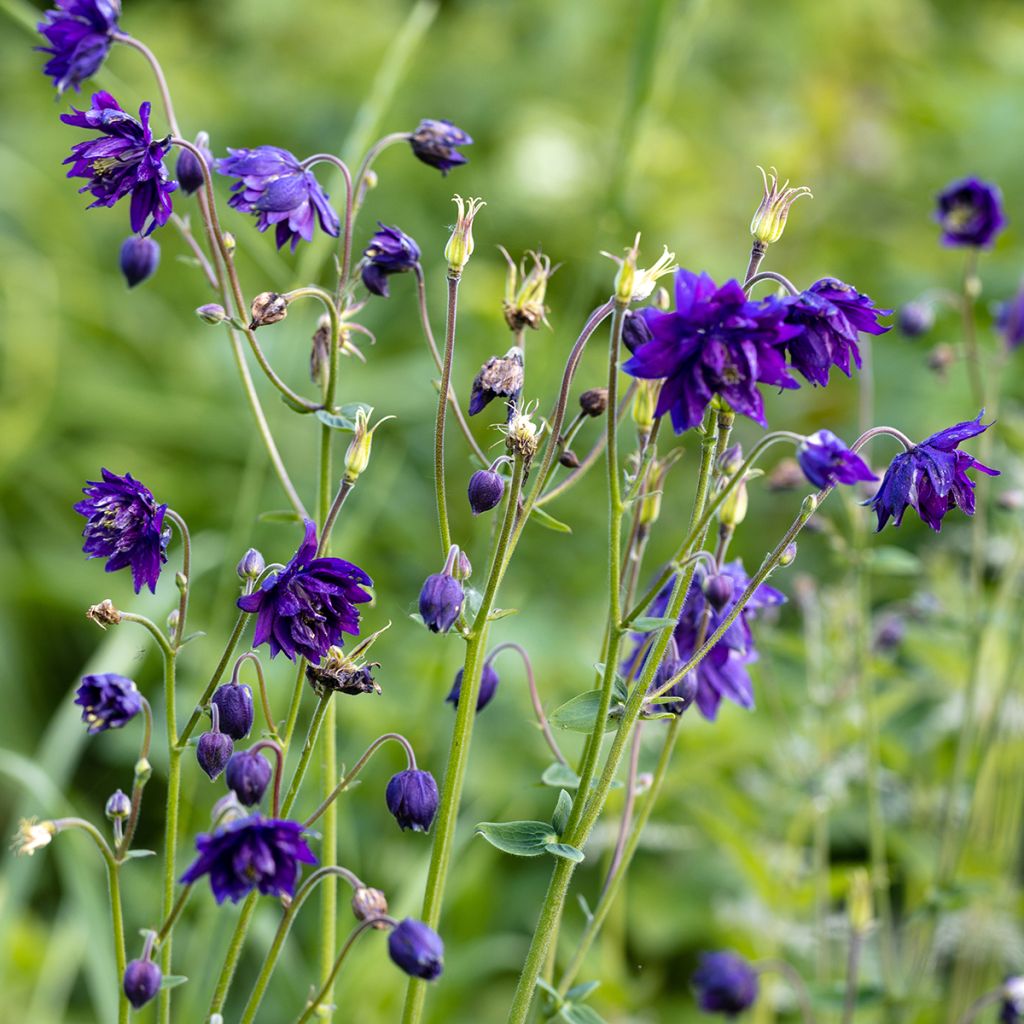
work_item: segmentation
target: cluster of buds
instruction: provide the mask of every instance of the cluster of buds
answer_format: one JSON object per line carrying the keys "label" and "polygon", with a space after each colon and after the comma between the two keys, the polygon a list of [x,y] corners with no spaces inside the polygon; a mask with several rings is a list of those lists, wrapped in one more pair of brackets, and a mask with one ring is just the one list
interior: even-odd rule
{"label": "cluster of buds", "polygon": [[[504,317],[510,329],[516,332],[529,328],[534,330],[538,329],[541,323],[547,324],[545,298],[546,290],[549,279],[558,268],[552,267],[550,257],[535,251],[528,251],[518,267],[504,248],[498,246],[508,264],[508,273],[503,308]],[[532,266],[526,270],[526,258],[532,259]],[[517,289],[517,280],[520,275],[522,280]]]}

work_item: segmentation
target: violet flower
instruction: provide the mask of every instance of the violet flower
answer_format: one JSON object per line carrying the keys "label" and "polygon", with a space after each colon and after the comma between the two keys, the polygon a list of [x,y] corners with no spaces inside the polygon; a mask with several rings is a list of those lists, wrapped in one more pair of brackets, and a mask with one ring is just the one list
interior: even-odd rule
{"label": "violet flower", "polygon": [[700,1007],[703,1011],[722,1013],[729,1016],[734,1016],[749,1008],[758,996],[758,976],[755,970],[745,959],[728,950],[701,954],[699,967],[692,977],[692,982],[698,993]]}
{"label": "violet flower", "polygon": [[444,950],[442,941],[438,935],[424,923],[407,917],[393,928],[388,939],[389,956],[396,965],[409,975],[427,980],[434,980],[442,973]]}
{"label": "violet flower", "polygon": [[388,277],[393,274],[412,270],[418,265],[421,254],[416,242],[396,227],[390,227],[378,221],[379,229],[371,238],[369,243],[363,253],[364,261],[361,272],[361,277],[364,284],[371,293],[383,297],[389,297]]}
{"label": "violet flower", "polygon": [[143,710],[143,699],[134,681],[115,673],[86,675],[77,689],[74,703],[82,708],[82,721],[88,724],[87,732],[92,735],[111,729],[123,727]]}
{"label": "violet flower", "polygon": [[119,0],[56,0],[56,8],[45,12],[37,28],[49,45],[37,48],[51,55],[43,69],[45,74],[52,77],[54,86],[61,95],[69,85],[78,91],[82,82],[96,73],[105,59],[117,31],[121,8]]}
{"label": "violet flower", "polygon": [[816,487],[823,488],[839,484],[851,485],[863,481],[873,481],[879,479],[858,455],[850,449],[831,431],[823,429],[804,438],[797,450],[796,458],[807,479]]}
{"label": "violet flower", "polygon": [[162,978],[162,973],[159,967],[149,958],[132,960],[128,963],[124,973],[122,987],[126,997],[134,1009],[139,1009],[155,998],[161,988]]}
{"label": "violet flower", "polygon": [[[485,662],[482,671],[476,707],[476,712],[479,713],[494,698],[499,682],[499,678],[497,672],[489,662]],[[463,669],[459,669],[455,677],[452,688],[445,700],[450,703],[457,709],[460,700],[463,677]]]}
{"label": "violet flower", "polygon": [[389,809],[403,831],[408,828],[414,831],[428,832],[438,808],[439,796],[437,784],[431,773],[420,769],[410,768],[393,775],[386,788],[386,801]]}
{"label": "violet flower", "polygon": [[473,140],[468,134],[448,121],[436,119],[423,119],[415,131],[409,135],[409,141],[415,156],[422,161],[438,169],[446,176],[451,168],[467,163],[467,158],[455,147],[472,144]]}
{"label": "violet flower", "polygon": [[942,242],[945,246],[986,248],[991,246],[996,236],[1006,223],[1002,202],[1002,196],[999,187],[976,178],[971,177],[958,180],[947,186],[937,197],[936,219],[943,229]]}

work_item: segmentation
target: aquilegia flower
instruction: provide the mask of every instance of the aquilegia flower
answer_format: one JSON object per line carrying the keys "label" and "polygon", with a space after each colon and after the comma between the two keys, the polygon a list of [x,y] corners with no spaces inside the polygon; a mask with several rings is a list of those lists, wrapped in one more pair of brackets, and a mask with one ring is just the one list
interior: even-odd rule
{"label": "aquilegia flower", "polygon": [[415,831],[428,832],[438,808],[439,796],[437,784],[431,773],[420,769],[410,768],[398,773],[391,778],[386,789],[386,798],[387,806],[402,830],[409,828]]}
{"label": "aquilegia flower", "polygon": [[162,564],[166,562],[165,550],[170,540],[170,528],[163,525],[167,504],[158,506],[150,490],[129,475],[119,476],[103,468],[101,472],[102,481],[89,481],[83,491],[87,497],[75,504],[74,510],[86,517],[84,553],[90,558],[107,557],[105,571],[113,572],[130,565],[136,594],[146,584],[154,594]]}
{"label": "aquilegia flower", "polygon": [[82,708],[82,721],[88,724],[88,733],[92,735],[111,729],[123,727],[142,711],[143,699],[134,681],[115,673],[86,675],[77,689],[74,703]]}
{"label": "aquilegia flower", "polygon": [[279,249],[288,241],[294,253],[300,238],[311,242],[315,222],[319,221],[321,229],[330,236],[337,237],[340,230],[338,217],[312,171],[303,169],[298,159],[286,149],[266,145],[248,149],[229,149],[230,156],[215,161],[216,170],[221,174],[240,179],[233,184],[229,205],[243,213],[249,213],[258,216],[257,229],[262,232],[274,225],[276,245]]}
{"label": "aquilegia flower", "polygon": [[299,863],[316,864],[316,858],[304,840],[302,824],[288,820],[270,819],[255,814],[229,822],[212,833],[197,835],[196,844],[199,856],[180,879],[182,883],[191,884],[208,873],[212,892],[218,904],[228,899],[236,903],[254,889],[266,895],[293,897],[299,873]]}
{"label": "aquilegia flower", "polygon": [[945,513],[956,506],[972,516],[975,508],[974,483],[967,475],[967,470],[976,469],[992,476],[999,475],[999,471],[986,466],[958,448],[960,443],[985,431],[991,424],[981,425],[983,410],[975,420],[962,422],[932,435],[917,445],[895,457],[886,471],[878,491],[868,502],[877,514],[878,520],[877,530],[882,530],[890,516],[898,527],[907,507],[913,507],[925,523],[938,533]]}
{"label": "aquilegia flower", "polygon": [[140,106],[138,119],[122,110],[113,96],[104,91],[92,95],[92,109],[61,115],[61,121],[72,126],[97,131],[101,137],[73,145],[70,158],[63,162],[72,165],[67,177],[82,177],[90,180],[79,191],[90,192],[96,199],[89,207],[110,206],[130,194],[130,223],[132,231],[147,234],[166,223],[172,212],[171,195],[178,185],[170,180],[162,161],[170,148],[170,137],[154,141],[149,122],[151,106],[147,101]]}
{"label": "aquilegia flower", "polygon": [[[786,597],[775,588],[761,584],[741,613],[696,668],[696,694],[693,698],[692,682],[684,678],[671,693],[683,699],[683,704],[669,703],[663,706],[665,711],[683,710],[689,698],[694,699],[702,715],[709,720],[715,720],[722,697],[726,697],[744,708],[754,708],[753,689],[747,666],[758,659],[749,622],[763,609],[783,603]],[[695,652],[705,611],[710,608],[707,631],[709,637],[729,614],[751,580],[738,560],[723,565],[719,574],[732,577],[732,597],[719,607],[709,606],[703,587],[707,571],[702,564],[696,567],[672,638],[675,646],[670,645],[651,689],[658,689],[680,670]],[[648,634],[637,634],[635,649],[622,665],[623,675],[638,674],[642,668],[635,663],[647,646]],[[650,604],[648,615],[656,617],[665,615],[674,581],[673,577]]]}
{"label": "aquilegia flower", "polygon": [[241,740],[248,736],[254,723],[254,702],[251,688],[247,684],[227,683],[217,687],[210,699],[210,703],[217,706],[220,730],[235,740]]}
{"label": "aquilegia flower", "polygon": [[[482,671],[476,707],[476,711],[480,712],[494,697],[499,683],[499,678],[497,673],[490,662],[485,662]],[[457,710],[460,699],[463,677],[463,669],[459,669],[457,673],[451,690],[446,698],[446,702],[451,702]]]}
{"label": "aquilegia flower", "polygon": [[653,339],[638,346],[632,358],[623,365],[625,372],[642,379],[665,379],[655,412],[659,417],[668,411],[677,434],[697,425],[715,394],[723,397],[733,409],[766,426],[762,396],[756,387],[760,382],[784,388],[796,388],[800,385],[788,374],[781,345],[802,332],[802,327],[786,323],[787,307],[773,296],[759,301],[749,300],[739,283],[733,280],[719,287],[705,272],[699,275],[680,268],[675,277],[676,312],[666,313],[651,309],[641,310]]}
{"label": "aquilegia flower", "polygon": [[467,158],[455,147],[472,144],[473,140],[468,134],[448,121],[436,119],[423,119],[415,131],[409,135],[409,142],[416,157],[429,165],[438,168],[445,176],[451,168],[467,163]]}
{"label": "aquilegia flower", "polygon": [[1006,222],[1002,204],[1002,196],[998,186],[974,178],[965,178],[949,184],[937,197],[936,219],[943,229],[942,243],[949,246],[989,247]]}
{"label": "aquilegia flower", "polygon": [[851,485],[861,481],[872,481],[878,479],[863,460],[830,431],[824,429],[804,438],[797,450],[797,460],[807,479],[818,488],[839,484]]}
{"label": "aquilegia flower", "polygon": [[409,975],[427,980],[434,980],[442,973],[444,952],[442,940],[432,929],[422,922],[407,917],[395,926],[389,935],[388,946],[390,957],[395,964]]}
{"label": "aquilegia flower", "polygon": [[758,977],[756,971],[745,959],[728,950],[701,954],[699,967],[692,977],[692,982],[698,993],[700,1009],[710,1012],[718,1012],[731,1016],[735,1015],[749,1008],[758,996]]}
{"label": "aquilegia flower", "polygon": [[365,260],[361,273],[363,283],[371,293],[386,298],[389,294],[388,277],[393,274],[413,270],[419,262],[421,254],[416,242],[396,227],[390,227],[378,221],[379,229],[372,237],[363,254]]}
{"label": "aquilegia flower", "polygon": [[241,803],[246,806],[254,806],[260,802],[273,775],[273,770],[269,761],[257,750],[248,750],[234,753],[227,762],[225,770],[225,780],[229,789],[235,793]]}
{"label": "aquilegia flower", "polygon": [[125,240],[120,251],[120,268],[130,289],[148,279],[158,268],[160,256],[160,246],[152,237],[132,235]]}
{"label": "aquilegia flower", "polygon": [[44,20],[36,26],[49,45],[38,49],[51,55],[43,70],[45,74],[51,76],[59,94],[71,85],[77,92],[82,82],[96,73],[106,57],[118,27],[121,6],[119,0],[56,0],[56,8],[45,12]]}
{"label": "aquilegia flower", "polygon": [[332,557],[316,557],[317,541],[315,524],[307,519],[304,539],[296,553],[282,571],[267,578],[258,591],[238,599],[238,608],[258,615],[253,643],[254,648],[268,642],[272,659],[282,652],[293,661],[299,654],[317,664],[333,645],[341,646],[345,633],[359,635],[360,613],[355,605],[372,600],[371,595],[361,588],[372,586],[372,580],[361,568],[343,559]]}
{"label": "aquilegia flower", "polygon": [[851,376],[851,360],[859,369],[861,361],[858,345],[858,332],[880,335],[892,329],[878,323],[877,317],[890,314],[891,310],[876,309],[870,298],[849,285],[835,279],[827,278],[818,281],[798,295],[782,300],[787,308],[786,322],[801,329],[785,342],[791,365],[809,381],[823,386],[827,384],[832,366],[836,366],[847,376]]}

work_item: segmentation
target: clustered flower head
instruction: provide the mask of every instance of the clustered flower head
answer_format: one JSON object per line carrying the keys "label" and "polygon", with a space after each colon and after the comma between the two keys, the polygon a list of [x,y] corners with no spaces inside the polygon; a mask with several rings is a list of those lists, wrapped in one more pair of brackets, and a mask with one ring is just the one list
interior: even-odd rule
{"label": "clustered flower head", "polygon": [[228,900],[237,903],[255,888],[265,895],[293,897],[301,863],[316,864],[316,858],[304,840],[302,825],[293,821],[263,818],[259,813],[229,822],[211,833],[197,835],[196,844],[199,855],[181,878],[181,883],[190,884],[209,874],[211,889],[218,904]]}
{"label": "clustered flower head", "polygon": [[981,424],[982,411],[975,420],[962,422],[930,436],[920,443],[896,456],[887,469],[877,492],[869,501],[878,518],[877,530],[881,530],[891,517],[898,527],[907,508],[912,506],[926,524],[938,533],[945,513],[956,506],[969,515],[973,515],[975,507],[974,483],[967,475],[967,470],[976,469],[992,476],[999,475],[999,471],[984,465],[958,448],[961,443],[984,432],[991,424]]}
{"label": "clustered flower head", "polygon": [[262,232],[273,226],[278,249],[288,242],[294,253],[300,239],[311,242],[315,223],[328,235],[336,238],[341,230],[338,217],[312,171],[304,169],[292,153],[282,148],[265,145],[249,149],[229,149],[229,156],[215,161],[216,170],[223,175],[239,179],[233,185],[229,205],[240,212],[257,215],[257,229]]}
{"label": "clustered flower head", "polygon": [[956,180],[946,187],[937,197],[936,219],[942,228],[942,241],[945,246],[986,248],[992,245],[996,236],[1006,223],[1000,190],[997,186],[973,177]]}
{"label": "clustered flower head", "polygon": [[421,253],[416,242],[398,228],[378,222],[379,229],[371,238],[363,253],[364,260],[361,272],[362,281],[370,292],[381,297],[389,297],[388,277],[394,274],[412,270],[419,264]]}
{"label": "clustered flower head", "polygon": [[99,132],[100,137],[73,145],[70,157],[63,163],[72,165],[67,176],[89,179],[79,192],[90,192],[96,199],[89,207],[111,206],[130,194],[130,223],[132,231],[147,234],[166,223],[172,212],[171,195],[178,186],[168,175],[162,161],[170,148],[170,137],[155,141],[149,124],[151,105],[145,101],[140,107],[138,120],[123,110],[110,93],[100,92],[93,95],[91,109],[61,115],[61,121],[72,126]]}
{"label": "clustered flower head", "polygon": [[823,429],[805,438],[797,450],[797,460],[807,479],[819,488],[840,484],[850,485],[878,479],[864,461],[829,430]]}
{"label": "clustered flower head", "polygon": [[82,82],[96,73],[104,61],[111,46],[121,12],[120,0],[56,0],[56,8],[45,12],[44,20],[36,26],[49,45],[38,49],[51,55],[43,69],[44,73],[53,78],[54,87],[62,94],[69,86],[78,91]]}
{"label": "clustered flower head", "polygon": [[473,140],[468,134],[447,120],[439,119],[423,119],[417,128],[409,137],[410,145],[416,157],[425,163],[438,169],[446,176],[451,168],[467,163],[467,159],[456,147],[472,144]]}
{"label": "clustered flower head", "polygon": [[88,724],[88,734],[95,734],[114,728],[121,728],[141,712],[143,699],[134,681],[115,673],[86,675],[77,689],[74,703],[82,707],[82,721]]}
{"label": "clustered flower head", "polygon": [[729,950],[702,954],[699,966],[691,979],[698,993],[699,1005],[702,1010],[734,1016],[749,1008],[758,996],[758,976],[755,970],[745,959]]}
{"label": "clustered flower head", "polygon": [[170,529],[163,526],[167,505],[158,505],[149,489],[128,474],[120,476],[102,468],[102,481],[89,481],[83,491],[87,497],[74,506],[74,510],[88,519],[82,534],[86,540],[82,550],[89,558],[106,557],[105,571],[112,572],[130,566],[136,594],[146,584],[154,594],[162,565],[167,561],[165,551],[170,538]]}
{"label": "clustered flower head", "polygon": [[299,655],[317,663],[333,645],[342,645],[344,634],[359,635],[360,615],[357,604],[372,600],[371,595],[362,587],[372,587],[372,580],[361,568],[343,559],[332,557],[316,557],[317,541],[315,524],[307,519],[303,543],[284,569],[266,579],[259,590],[238,599],[238,608],[257,615],[253,647],[268,643],[272,658],[282,652],[292,661]]}

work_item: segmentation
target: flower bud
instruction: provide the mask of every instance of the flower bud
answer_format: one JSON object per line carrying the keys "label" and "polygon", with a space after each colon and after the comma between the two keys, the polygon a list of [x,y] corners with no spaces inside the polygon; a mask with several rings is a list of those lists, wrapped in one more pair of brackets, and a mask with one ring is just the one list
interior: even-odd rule
{"label": "flower bud", "polygon": [[409,975],[427,980],[434,980],[442,973],[444,952],[442,940],[432,929],[422,922],[407,918],[394,927],[388,939],[389,956],[396,965]]}
{"label": "flower bud", "polygon": [[240,579],[247,580],[254,580],[260,576],[265,568],[265,560],[261,553],[255,548],[249,548],[236,567],[236,572]]}
{"label": "flower bud", "polygon": [[[205,179],[201,163],[195,154],[191,150],[181,147],[177,161],[175,175],[180,187],[185,194],[191,195],[203,186]],[[209,136],[204,130],[197,134],[194,144],[200,151],[208,167],[213,166],[213,158],[209,148]]]}
{"label": "flower bud", "polygon": [[720,505],[718,512],[719,521],[723,526],[733,529],[745,520],[748,507],[748,497],[746,483],[743,479],[732,490]]}
{"label": "flower bud", "polygon": [[86,617],[104,629],[109,625],[118,625],[122,619],[121,612],[107,599],[91,607],[86,611]]}
{"label": "flower bud", "polygon": [[105,813],[107,818],[112,821],[125,819],[131,814],[131,800],[122,790],[118,789],[108,799],[105,806]]}
{"label": "flower bud", "polygon": [[757,973],[747,961],[730,950],[701,954],[698,970],[694,974],[692,980],[697,991],[699,1007],[704,1011],[723,1013],[730,1017],[736,1016],[751,1006],[756,1000],[759,986]]}
{"label": "flower bud", "polygon": [[233,233],[225,231],[223,234],[223,238],[224,248],[228,256],[231,256],[235,251],[237,247],[237,242]]}
{"label": "flower bud", "polygon": [[481,207],[486,204],[482,199],[474,198],[465,201],[458,194],[452,198],[458,208],[458,219],[443,253],[448,263],[448,278],[458,279],[461,275],[463,270],[474,250],[473,222]]}
{"label": "flower bud", "polygon": [[465,597],[463,586],[449,571],[429,576],[422,587],[419,599],[419,612],[428,629],[436,633],[447,633],[455,623],[462,609]]}
{"label": "flower bud", "polygon": [[764,190],[763,198],[752,220],[750,230],[753,237],[764,245],[774,244],[782,237],[791,205],[799,198],[804,196],[813,197],[810,189],[805,186],[790,188],[788,179],[780,188],[777,173],[773,167],[767,174],[762,166],[758,168],[762,175]]}
{"label": "flower bud", "polygon": [[242,804],[252,807],[259,803],[273,775],[273,770],[269,761],[258,751],[242,751],[233,754],[228,761],[225,770],[225,782],[229,789],[234,792]]}
{"label": "flower bud", "polygon": [[[351,903],[353,913],[357,920],[362,922],[386,915],[388,911],[388,904],[385,894],[380,890],[372,887],[360,886],[355,889]],[[377,921],[372,927],[382,929],[389,927],[385,921]]]}
{"label": "flower bud", "polygon": [[652,340],[653,336],[643,311],[626,311],[622,328],[622,341],[627,350],[631,353],[635,353],[640,346]]}
{"label": "flower bud", "polygon": [[657,521],[660,515],[662,500],[662,492],[660,488],[655,490],[647,492],[641,499],[639,513],[639,521],[641,525],[648,527]]}
{"label": "flower bud", "polygon": [[934,307],[930,302],[915,300],[905,304],[899,309],[897,319],[899,329],[906,337],[915,338],[930,332],[934,326],[936,317]]}
{"label": "flower bud", "polygon": [[465,552],[460,549],[453,567],[453,575],[456,580],[463,581],[468,579],[472,576],[473,568],[470,560]]}
{"label": "flower bud", "polygon": [[787,567],[795,561],[797,554],[797,546],[795,542],[791,542],[785,549],[779,559],[779,565],[782,567]]}
{"label": "flower bud", "polygon": [[571,469],[579,468],[581,461],[574,451],[570,449],[566,449],[559,457],[558,461],[561,466]]}
{"label": "flower bud", "polygon": [[198,307],[195,311],[196,315],[205,323],[212,325],[216,325],[221,323],[228,319],[228,315],[220,304],[210,303]]}
{"label": "flower bud", "polygon": [[137,959],[128,963],[123,978],[123,992],[134,1009],[138,1009],[154,999],[161,987],[162,975],[160,968],[149,959]]}
{"label": "flower bud", "polygon": [[167,615],[166,622],[167,632],[172,635],[176,635],[180,616],[179,610],[175,608]]}
{"label": "flower bud", "polygon": [[489,470],[477,470],[471,477],[468,487],[468,498],[473,515],[479,515],[496,507],[501,501],[504,494],[505,485],[503,477],[499,473]]}
{"label": "flower bud", "polygon": [[428,832],[438,808],[439,796],[437,784],[430,772],[411,768],[395,774],[388,784],[386,791],[386,800],[388,808],[402,830],[409,828],[415,831]]}
{"label": "flower bud", "polygon": [[250,307],[251,319],[249,326],[250,330],[275,323],[284,319],[287,315],[289,300],[283,295],[273,292],[264,292],[254,298]]}
{"label": "flower bud", "polygon": [[847,901],[847,910],[852,930],[856,933],[862,935],[870,929],[873,915],[872,906],[872,892],[870,879],[867,872],[861,867],[852,872]]}
{"label": "flower bud", "polygon": [[608,407],[608,390],[605,386],[586,390],[581,394],[579,400],[581,410],[589,416],[595,418],[604,414]]}
{"label": "flower bud", "polygon": [[211,704],[216,705],[219,715],[219,729],[233,739],[240,740],[248,736],[254,723],[254,705],[251,687],[246,684],[227,683],[218,687],[211,698]]}
{"label": "flower bud", "polygon": [[956,353],[953,347],[947,343],[940,343],[933,347],[927,357],[927,366],[941,379],[945,379],[947,371],[956,361]]}
{"label": "flower bud", "polygon": [[743,450],[741,445],[737,443],[727,448],[720,457],[718,463],[718,469],[721,474],[727,476],[733,476],[739,471],[743,463]]}
{"label": "flower bud", "polygon": [[[493,698],[499,683],[499,678],[496,671],[489,662],[485,662],[482,672],[476,707],[476,712],[479,713]],[[446,702],[452,703],[457,710],[459,703],[463,678],[463,669],[459,669],[457,673],[451,690],[446,698]]]}
{"label": "flower bud", "polygon": [[152,773],[152,767],[148,758],[142,757],[137,760],[134,767],[134,782],[136,786],[145,785],[151,777]]}
{"label": "flower bud", "polygon": [[715,611],[720,612],[727,606],[733,597],[734,589],[734,581],[732,577],[723,573],[714,573],[707,576],[703,581],[702,588],[704,595],[708,602]]}
{"label": "flower bud", "polygon": [[120,267],[129,287],[134,287],[149,278],[157,269],[160,257],[160,246],[152,237],[129,236],[122,245],[120,253]]}
{"label": "flower bud", "polygon": [[654,427],[657,402],[662,382],[653,380],[638,379],[631,411],[632,418],[639,432],[649,435]]}
{"label": "flower bud", "polygon": [[196,755],[198,764],[211,780],[216,780],[224,770],[233,752],[233,742],[230,736],[216,731],[211,731],[202,734],[197,742]]}

